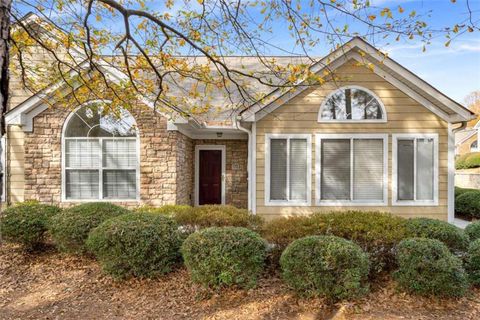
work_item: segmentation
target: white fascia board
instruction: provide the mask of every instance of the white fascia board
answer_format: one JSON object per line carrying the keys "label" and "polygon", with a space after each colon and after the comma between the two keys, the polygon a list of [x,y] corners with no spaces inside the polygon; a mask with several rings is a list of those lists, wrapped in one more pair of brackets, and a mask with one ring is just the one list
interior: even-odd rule
{"label": "white fascia board", "polygon": [[359,39],[359,48],[385,66],[423,91],[427,94],[440,102],[464,118],[463,121],[467,121],[476,118],[468,110],[452,100],[440,92],[432,86],[404,67],[389,57],[384,55],[378,50],[365,41]]}
{"label": "white fascia board", "polygon": [[[337,60],[340,58],[344,58],[350,51],[356,47],[359,42],[357,38],[354,38],[341,47],[335,50],[323,58],[312,66],[311,69],[312,72],[317,73],[324,69],[333,70]],[[288,97],[293,98],[292,96],[286,96],[290,93],[291,89],[286,93],[279,88],[277,88],[265,97],[263,100],[268,98],[268,99],[274,100],[266,105],[261,102],[257,102],[251,106],[241,114],[243,121],[250,122],[254,122],[258,120],[255,118],[255,114],[260,111],[267,107],[276,101],[280,98],[286,102],[288,101]],[[300,82],[295,89],[302,90],[293,96],[296,96],[310,86],[302,86]]]}

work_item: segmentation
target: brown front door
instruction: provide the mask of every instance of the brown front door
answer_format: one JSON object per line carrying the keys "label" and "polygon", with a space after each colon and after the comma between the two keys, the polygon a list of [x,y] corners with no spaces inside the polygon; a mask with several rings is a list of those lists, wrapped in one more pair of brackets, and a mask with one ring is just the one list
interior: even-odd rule
{"label": "brown front door", "polygon": [[222,204],[222,198],[222,150],[199,150],[199,182],[198,180],[199,188],[199,205],[210,204]]}

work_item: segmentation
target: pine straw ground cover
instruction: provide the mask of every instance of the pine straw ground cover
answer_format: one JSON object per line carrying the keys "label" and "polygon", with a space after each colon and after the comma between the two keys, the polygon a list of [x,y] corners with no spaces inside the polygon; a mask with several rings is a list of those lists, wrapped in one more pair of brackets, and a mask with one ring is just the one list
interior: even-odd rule
{"label": "pine straw ground cover", "polygon": [[226,290],[219,294],[206,295],[201,289],[191,284],[185,269],[180,269],[165,277],[155,280],[131,280],[118,282],[102,274],[97,263],[93,260],[60,254],[52,249],[38,255],[29,255],[22,252],[17,245],[7,244],[0,247],[0,319],[195,319],[351,319],[480,319],[480,290],[475,290],[468,296],[459,300],[430,299],[411,296],[396,292],[394,284],[390,281],[373,285],[371,293],[359,301],[328,306],[320,299],[300,299],[288,291],[276,275],[264,276],[255,290]]}

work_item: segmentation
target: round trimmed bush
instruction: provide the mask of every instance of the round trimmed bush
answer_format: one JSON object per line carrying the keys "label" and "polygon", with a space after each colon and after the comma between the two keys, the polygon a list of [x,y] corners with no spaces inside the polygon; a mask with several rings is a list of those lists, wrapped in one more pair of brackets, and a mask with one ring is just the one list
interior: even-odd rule
{"label": "round trimmed bush", "polygon": [[61,212],[61,209],[55,206],[43,204],[32,201],[19,203],[4,210],[0,220],[0,229],[4,237],[10,241],[22,244],[26,250],[30,251],[38,249],[41,247],[44,241],[49,219],[55,215]]}
{"label": "round trimmed bush", "polygon": [[171,272],[180,259],[180,251],[181,241],[178,230],[178,226],[173,219],[161,215],[150,213],[129,213],[107,220],[91,231],[86,242],[87,247],[96,257],[100,263],[104,272],[116,278],[126,278],[131,276],[144,277],[153,277]]}
{"label": "round trimmed bush", "polygon": [[447,222],[434,219],[424,218],[414,218],[407,220],[406,225],[407,233],[408,237],[417,237],[440,240],[442,242],[455,252],[467,251],[469,239],[466,233],[461,229]]}
{"label": "round trimmed bush", "polygon": [[283,277],[286,283],[301,295],[312,296],[324,296],[331,300],[338,300],[358,297],[368,292],[368,284],[369,262],[368,257],[357,244],[345,239],[334,236],[310,236],[293,241],[283,253],[280,259]]}
{"label": "round trimmed bush", "polygon": [[235,285],[247,288],[254,287],[260,274],[263,270],[266,253],[266,243],[258,234],[248,229],[240,227],[213,227],[201,230],[190,235],[183,244],[181,250],[185,264],[190,272],[192,280],[207,287],[215,288]]}
{"label": "round trimmed bush", "polygon": [[480,218],[480,191],[477,190],[475,191],[466,192],[456,197],[455,202],[455,212],[466,215],[472,218]]}
{"label": "round trimmed bush", "polygon": [[49,226],[49,230],[57,246],[60,250],[65,252],[82,254],[88,252],[85,243],[90,231],[106,220],[130,212],[127,209],[107,202],[93,202],[79,205],[66,209],[61,213],[52,218]]}
{"label": "round trimmed bush", "polygon": [[465,266],[468,273],[471,284],[478,286],[480,285],[480,239],[477,239],[470,244],[467,255],[466,262]]}
{"label": "round trimmed bush", "polygon": [[401,288],[412,293],[427,296],[459,297],[465,294],[469,286],[467,274],[463,268],[461,260],[452,254],[446,245],[438,240],[434,239],[420,238],[411,238],[401,241],[397,248],[397,260],[399,267],[394,276]]}
{"label": "round trimmed bush", "polygon": [[470,241],[474,241],[475,240],[480,239],[480,221],[469,223],[465,229],[465,233],[469,236]]}

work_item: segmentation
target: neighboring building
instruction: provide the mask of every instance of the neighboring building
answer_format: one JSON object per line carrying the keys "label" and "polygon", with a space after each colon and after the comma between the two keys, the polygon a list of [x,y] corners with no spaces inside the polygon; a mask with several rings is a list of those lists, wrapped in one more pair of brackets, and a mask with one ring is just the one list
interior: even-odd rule
{"label": "neighboring building", "polygon": [[480,121],[475,124],[475,127],[468,128],[464,130],[458,131],[455,135],[455,155],[462,155],[467,153],[476,152],[480,151],[478,144],[479,138],[479,133]]}
{"label": "neighboring building", "polygon": [[[31,199],[64,205],[88,201],[110,201],[132,206],[144,205],[224,203],[246,208],[267,218],[334,210],[382,210],[406,217],[422,216],[447,220],[453,220],[455,128],[474,118],[473,114],[361,39],[355,38],[311,67],[316,72],[333,71],[338,79],[317,87],[301,86],[289,91],[274,90],[268,94],[267,99],[231,116],[204,120],[194,119],[167,120],[166,116],[140,104],[132,114],[126,112],[120,121],[112,117],[100,117],[93,107],[106,102],[96,101],[80,106],[72,112],[61,107],[47,108],[37,96],[23,97],[17,89],[18,82],[12,82],[11,108],[7,115],[8,130],[6,140],[6,199],[9,203]],[[230,63],[247,59],[252,68],[256,67],[255,58],[227,58]],[[366,60],[373,68],[363,66]],[[286,63],[294,58],[283,57]]]}

